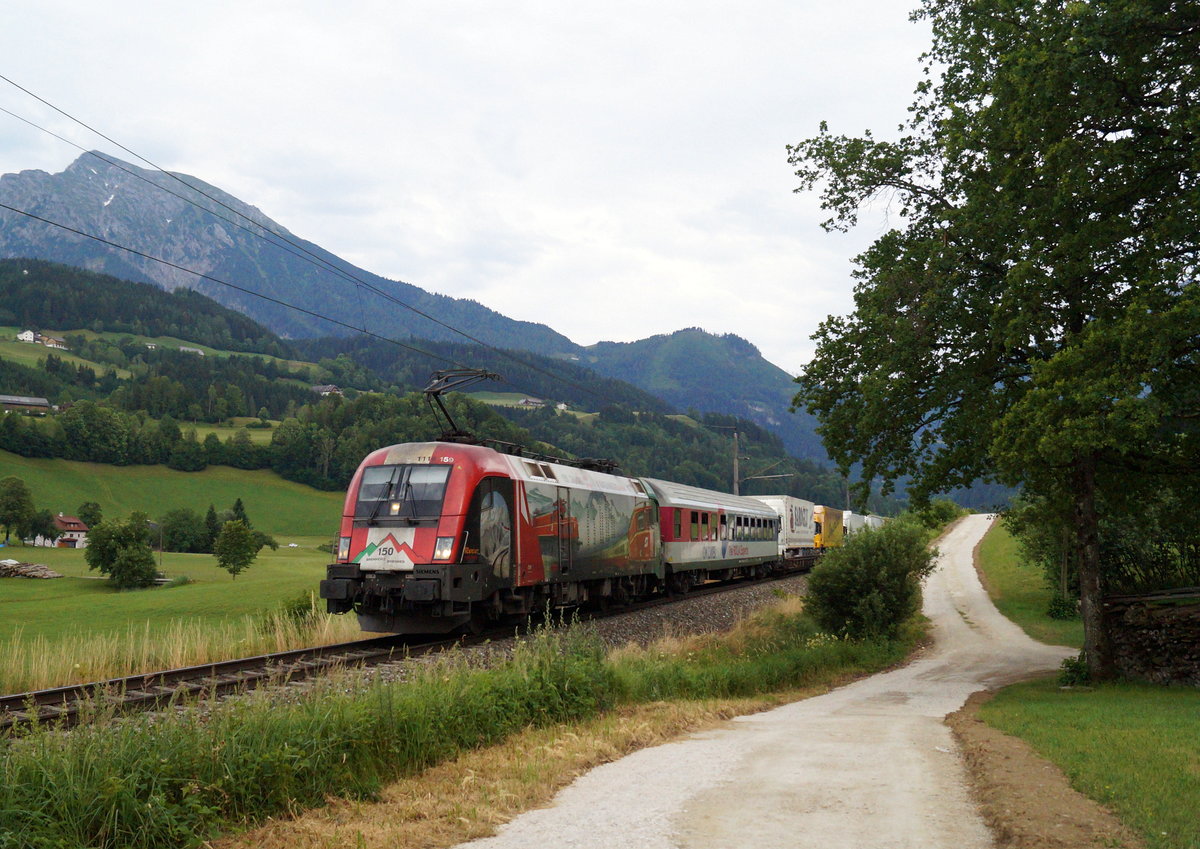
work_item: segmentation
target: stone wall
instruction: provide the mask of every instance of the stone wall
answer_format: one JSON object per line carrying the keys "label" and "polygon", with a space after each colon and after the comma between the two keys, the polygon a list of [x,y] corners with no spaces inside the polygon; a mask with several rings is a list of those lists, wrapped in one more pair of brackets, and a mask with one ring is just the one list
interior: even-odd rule
{"label": "stone wall", "polygon": [[1117,667],[1120,674],[1126,677],[1161,684],[1169,683],[1200,686],[1200,593],[1190,598],[1176,596],[1164,599],[1157,594],[1137,600],[1127,598],[1111,601],[1105,607]]}

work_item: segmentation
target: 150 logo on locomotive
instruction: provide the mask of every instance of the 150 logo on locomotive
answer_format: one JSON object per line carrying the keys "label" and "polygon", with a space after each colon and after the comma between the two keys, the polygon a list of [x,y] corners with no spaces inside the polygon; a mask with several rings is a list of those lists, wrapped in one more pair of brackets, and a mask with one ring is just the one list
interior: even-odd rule
{"label": "150 logo on locomotive", "polygon": [[[625,601],[667,591],[681,592],[705,580],[734,578],[776,568],[782,562],[802,562],[816,553],[812,503],[784,496],[742,497],[655,479],[631,477],[456,441],[394,445],[368,454],[355,473],[346,496],[336,560],[319,589],[331,613],[357,612],[363,630],[400,633],[444,633],[463,627],[478,628],[505,615],[522,616],[546,607]],[[841,512],[824,514],[828,541],[835,513],[840,541]]]}

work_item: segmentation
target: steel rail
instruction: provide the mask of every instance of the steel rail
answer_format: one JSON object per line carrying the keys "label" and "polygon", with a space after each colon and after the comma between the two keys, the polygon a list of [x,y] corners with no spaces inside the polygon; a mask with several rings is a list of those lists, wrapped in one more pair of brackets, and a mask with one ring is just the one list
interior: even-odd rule
{"label": "steel rail", "polygon": [[48,722],[65,725],[74,724],[86,707],[111,697],[120,708],[135,707],[150,708],[184,696],[214,696],[240,689],[249,689],[268,680],[300,680],[313,674],[337,666],[364,665],[393,658],[398,648],[428,651],[454,642],[413,644],[395,636],[386,636],[338,644],[318,646],[178,668],[16,694],[0,696],[0,732],[24,725]]}

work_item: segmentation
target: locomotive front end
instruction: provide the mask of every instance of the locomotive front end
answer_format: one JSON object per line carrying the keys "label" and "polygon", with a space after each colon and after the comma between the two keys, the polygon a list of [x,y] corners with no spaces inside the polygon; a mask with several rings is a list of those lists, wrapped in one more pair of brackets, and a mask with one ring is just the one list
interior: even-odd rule
{"label": "locomotive front end", "polygon": [[482,474],[469,447],[445,443],[420,443],[393,446],[368,454],[354,476],[344,506],[336,561],[328,566],[326,579],[321,582],[320,593],[330,613],[356,612],[363,630],[402,633],[446,633],[470,622],[475,605],[495,592],[493,572],[485,558],[480,557],[478,541],[466,539],[467,511]]}

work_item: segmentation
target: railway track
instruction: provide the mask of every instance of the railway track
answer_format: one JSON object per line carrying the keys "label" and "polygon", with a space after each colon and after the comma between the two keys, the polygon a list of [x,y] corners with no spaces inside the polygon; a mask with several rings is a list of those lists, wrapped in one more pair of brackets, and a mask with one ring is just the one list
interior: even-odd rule
{"label": "railway track", "polygon": [[[332,645],[293,650],[10,695],[0,695],[0,734],[9,734],[38,723],[67,727],[85,720],[96,705],[103,703],[116,710],[151,710],[187,698],[213,698],[266,684],[297,681],[338,668],[366,666],[511,636],[514,628],[511,624],[475,635],[424,639],[392,635]],[[692,588],[688,593],[658,597],[604,610],[582,610],[581,619],[607,618],[675,603],[684,599],[728,591],[795,573],[785,573],[758,579],[715,582]]]}
{"label": "railway track", "polygon": [[452,640],[413,644],[393,635],[364,640],[288,651],[148,673],[96,682],[72,685],[0,697],[0,733],[34,723],[52,723],[65,726],[73,725],[96,704],[104,702],[120,709],[152,709],[186,697],[213,697],[251,688],[267,682],[300,680],[336,667],[369,665],[393,659],[400,653],[415,654],[438,650],[456,643]]}

